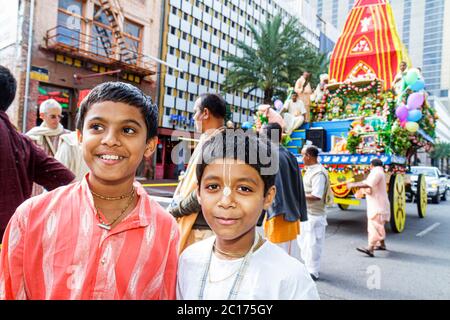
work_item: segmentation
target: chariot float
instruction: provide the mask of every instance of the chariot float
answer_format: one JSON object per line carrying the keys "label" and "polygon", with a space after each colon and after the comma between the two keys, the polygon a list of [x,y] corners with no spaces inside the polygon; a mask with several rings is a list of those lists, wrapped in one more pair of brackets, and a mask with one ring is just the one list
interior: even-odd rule
{"label": "chariot float", "polygon": [[[394,89],[394,80],[402,60],[411,63],[398,35],[391,7],[388,1],[380,0],[358,0],[355,4],[347,19],[343,32],[338,40],[331,58],[329,73],[330,82],[326,87],[322,97],[311,104],[311,122],[304,125],[290,136],[287,148],[296,155],[301,169],[303,168],[301,149],[308,140],[322,149],[319,160],[329,171],[335,203],[343,210],[360,204],[360,200],[355,189],[348,189],[346,182],[363,180],[369,173],[370,161],[375,157],[383,160],[391,209],[391,229],[398,233],[404,230],[406,218],[406,190],[410,185],[406,172],[414,154],[421,148],[430,149],[434,141],[436,116],[434,109],[428,105],[425,84],[418,69],[410,68]],[[420,218],[426,217],[427,197],[425,177],[420,175],[417,184],[417,212]]]}

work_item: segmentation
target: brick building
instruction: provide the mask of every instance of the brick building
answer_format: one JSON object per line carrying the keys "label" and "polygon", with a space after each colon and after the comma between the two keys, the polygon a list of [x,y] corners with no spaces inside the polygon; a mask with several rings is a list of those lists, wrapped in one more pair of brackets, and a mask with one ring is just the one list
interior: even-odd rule
{"label": "brick building", "polygon": [[[7,2],[7,8],[4,13],[0,13],[0,20],[7,30],[8,37],[0,35],[0,62],[14,72],[19,83],[18,93],[13,105],[8,112],[14,124],[20,129],[26,131],[40,122],[38,118],[38,105],[47,98],[53,98],[60,102],[63,107],[63,125],[72,131],[75,127],[75,117],[79,102],[90,89],[101,82],[119,80],[134,84],[155,99],[157,80],[156,74],[157,66],[152,58],[159,55],[161,26],[160,13],[162,0],[61,0],[55,1],[13,0]],[[29,68],[27,78],[28,50],[31,39],[31,50]],[[22,125],[25,118],[27,123]]]}

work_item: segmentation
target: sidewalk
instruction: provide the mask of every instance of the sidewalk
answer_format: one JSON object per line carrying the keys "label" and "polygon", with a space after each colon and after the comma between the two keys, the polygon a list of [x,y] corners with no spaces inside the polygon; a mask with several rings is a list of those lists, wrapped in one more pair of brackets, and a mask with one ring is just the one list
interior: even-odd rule
{"label": "sidewalk", "polygon": [[168,198],[172,198],[176,188],[176,186],[145,186],[145,185],[150,184],[154,185],[159,184],[169,184],[178,183],[178,180],[170,179],[152,180],[148,180],[140,178],[137,178],[137,181],[141,183],[144,187],[147,192],[152,196]]}

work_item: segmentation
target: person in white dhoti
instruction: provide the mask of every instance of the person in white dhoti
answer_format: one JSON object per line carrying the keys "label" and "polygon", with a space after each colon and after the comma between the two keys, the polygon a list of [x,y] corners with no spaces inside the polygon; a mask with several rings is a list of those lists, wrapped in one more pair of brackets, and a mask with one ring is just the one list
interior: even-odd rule
{"label": "person in white dhoti", "polygon": [[305,165],[306,172],[303,178],[305,192],[306,196],[308,217],[308,221],[301,223],[301,233],[298,239],[301,250],[301,256],[305,263],[305,265],[313,280],[318,280],[319,276],[321,255],[322,253],[327,223],[325,206],[326,193],[330,184],[329,176],[327,171],[317,160],[319,152],[315,146],[307,146],[302,151],[303,161]]}
{"label": "person in white dhoti", "polygon": [[281,111],[284,112],[283,117],[285,124],[285,132],[287,135],[291,135],[293,131],[299,128],[303,124],[305,120],[306,110],[303,101],[299,100],[297,92],[293,92],[290,99],[286,101]]}
{"label": "person in white dhoti", "polygon": [[326,85],[328,85],[329,78],[328,74],[321,74],[320,77],[320,82],[318,86],[316,88],[314,92],[311,96],[311,100],[315,102],[316,103],[320,103],[324,95],[326,87]]}
{"label": "person in white dhoti", "polygon": [[408,66],[406,62],[404,61],[403,60],[400,64],[399,68],[400,70],[395,77],[393,83],[394,88],[397,95],[401,94],[403,90],[404,82],[403,84],[403,79],[406,75],[408,71]]}

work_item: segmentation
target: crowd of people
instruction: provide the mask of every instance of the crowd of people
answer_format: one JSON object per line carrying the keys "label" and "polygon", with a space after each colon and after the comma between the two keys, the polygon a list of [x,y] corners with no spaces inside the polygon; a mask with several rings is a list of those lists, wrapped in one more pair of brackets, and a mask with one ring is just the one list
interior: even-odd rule
{"label": "crowd of people", "polygon": [[[0,196],[0,222],[2,241],[0,261],[0,299],[320,299],[315,282],[320,278],[320,263],[327,225],[326,208],[331,191],[328,173],[318,161],[320,149],[308,144],[301,150],[306,171],[303,177],[299,170],[297,160],[280,142],[286,130],[283,122],[272,121],[262,126],[258,132],[229,129],[225,126],[226,103],[219,94],[205,93],[195,101],[195,126],[201,136],[175,192],[171,205],[164,210],[135,179],[136,171],[143,158],[149,158],[157,147],[158,112],[150,97],[132,85],[121,82],[107,82],[96,86],[82,102],[78,111],[76,132],[69,132],[60,125],[62,107],[53,99],[42,103],[39,110],[42,124],[25,134],[18,133],[5,112],[15,98],[16,81],[8,69],[0,66],[0,180],[7,191]],[[369,201],[374,202],[369,214],[369,246],[357,249],[371,256],[376,249],[386,249],[384,227],[387,220],[385,184],[379,162],[373,162],[374,169],[366,180],[350,186],[364,188]],[[289,130],[308,119],[311,90],[310,73],[304,73],[295,86],[295,92],[284,106],[293,118],[285,117]]]}

